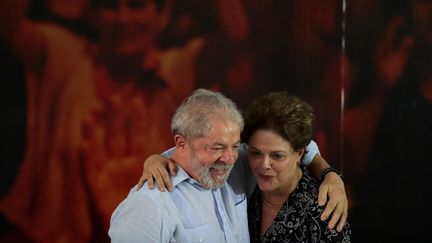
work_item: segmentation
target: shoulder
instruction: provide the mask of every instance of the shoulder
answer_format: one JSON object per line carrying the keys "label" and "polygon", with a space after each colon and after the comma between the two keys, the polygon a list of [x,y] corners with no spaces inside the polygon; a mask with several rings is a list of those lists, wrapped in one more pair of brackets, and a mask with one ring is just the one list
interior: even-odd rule
{"label": "shoulder", "polygon": [[136,187],[132,188],[129,193],[127,197],[120,203],[113,213],[111,219],[112,221],[121,218],[140,218],[143,214],[147,217],[158,218],[164,217],[165,210],[161,210],[162,208],[167,207],[170,202],[171,198],[168,192],[161,192],[157,189],[152,190],[148,189],[146,184],[140,190],[136,190]]}
{"label": "shoulder", "polygon": [[163,208],[168,201],[162,192],[153,191],[146,189],[137,191],[134,187],[130,192],[126,199],[121,202],[112,214],[108,234],[112,242],[133,242],[137,241],[148,242],[167,242],[174,230],[174,225],[170,222],[169,217],[165,210]]}
{"label": "shoulder", "polygon": [[165,191],[163,192],[156,188],[154,189],[149,189],[148,186],[147,182],[146,182],[141,189],[137,190],[136,186],[135,186],[130,190],[128,196],[127,194],[126,200],[128,200],[132,202],[139,201],[146,201],[160,205],[162,201],[163,202],[171,201],[170,192]]}
{"label": "shoulder", "polygon": [[319,206],[318,202],[319,182],[310,174],[305,166],[302,166],[303,175],[299,181],[297,186],[295,190],[289,197],[289,205],[295,210],[291,213],[297,214],[302,221],[307,222],[312,219],[312,221],[316,220],[320,221],[319,217],[324,210],[324,206]]}
{"label": "shoulder", "polygon": [[238,151],[238,157],[234,165],[226,184],[232,187],[233,191],[237,194],[242,194],[246,193],[248,197],[249,197],[254,189],[256,184],[256,180],[251,170],[248,159],[248,152],[246,144],[240,144]]}
{"label": "shoulder", "polygon": [[133,239],[141,239],[148,242],[157,242],[170,236],[174,227],[169,218],[166,207],[170,208],[170,197],[168,192],[161,192],[156,189],[152,190],[145,188],[138,190],[138,192],[134,186],[131,190],[127,197],[122,201],[114,211],[111,217],[109,232],[108,231],[110,237],[113,242],[126,242]]}
{"label": "shoulder", "polygon": [[303,174],[301,178],[298,183],[295,193],[306,194],[313,199],[318,198],[318,191],[320,186],[320,182],[316,179],[312,175],[308,168],[304,165],[302,165],[301,168]]}
{"label": "shoulder", "polygon": [[342,232],[338,232],[335,230],[328,229],[328,222],[320,220],[320,217],[326,206],[318,206],[318,192],[320,184],[310,173],[307,168],[302,167],[303,175],[296,190],[295,200],[298,207],[297,209],[300,213],[300,216],[303,222],[303,226],[307,231],[309,235],[323,241],[338,242],[350,242],[351,229],[348,223],[345,226]]}

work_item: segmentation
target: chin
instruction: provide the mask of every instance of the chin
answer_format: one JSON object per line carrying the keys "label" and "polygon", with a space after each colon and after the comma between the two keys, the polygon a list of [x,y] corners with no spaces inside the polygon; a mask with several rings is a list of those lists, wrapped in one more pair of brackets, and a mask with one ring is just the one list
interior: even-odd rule
{"label": "chin", "polygon": [[213,181],[214,179],[215,184],[222,184],[222,186],[225,182],[227,177],[225,176],[219,176],[215,177],[212,177]]}
{"label": "chin", "polygon": [[260,190],[264,192],[269,191],[275,190],[275,187],[271,184],[267,182],[258,182],[258,187],[259,185]]}

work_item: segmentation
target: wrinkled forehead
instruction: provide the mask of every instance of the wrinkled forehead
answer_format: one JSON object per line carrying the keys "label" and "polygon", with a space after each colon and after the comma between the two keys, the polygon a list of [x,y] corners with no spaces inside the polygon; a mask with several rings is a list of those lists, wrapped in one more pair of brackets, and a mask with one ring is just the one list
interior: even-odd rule
{"label": "wrinkled forehead", "polygon": [[218,139],[226,139],[228,138],[237,139],[237,137],[240,137],[240,125],[235,121],[231,119],[215,118],[217,119],[212,119],[209,121],[210,127],[210,129],[205,136],[206,137],[212,138],[217,140]]}

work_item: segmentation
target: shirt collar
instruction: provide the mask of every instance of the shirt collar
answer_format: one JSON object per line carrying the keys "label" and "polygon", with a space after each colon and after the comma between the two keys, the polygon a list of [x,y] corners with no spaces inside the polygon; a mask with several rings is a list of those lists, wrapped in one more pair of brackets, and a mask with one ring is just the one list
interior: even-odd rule
{"label": "shirt collar", "polygon": [[178,185],[184,181],[192,185],[196,188],[200,190],[207,190],[195,179],[190,176],[183,168],[178,165],[177,166],[177,175],[175,176],[171,176],[172,184],[174,189],[177,185]]}

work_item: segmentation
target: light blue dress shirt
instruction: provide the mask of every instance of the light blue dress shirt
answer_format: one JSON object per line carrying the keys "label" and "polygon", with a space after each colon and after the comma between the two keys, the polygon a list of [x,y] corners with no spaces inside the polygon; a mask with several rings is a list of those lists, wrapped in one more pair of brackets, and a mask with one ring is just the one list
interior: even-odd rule
{"label": "light blue dress shirt", "polygon": [[[126,198],[113,212],[108,233],[112,242],[117,243],[153,242],[157,243],[164,242],[225,242],[229,243],[242,242],[250,242],[248,230],[247,211],[247,197],[251,194],[256,184],[247,162],[247,147],[243,144],[239,149],[239,158],[236,162],[227,183],[221,189],[206,190],[196,180],[192,178],[179,166],[176,177],[171,176],[173,187],[173,192],[161,192],[157,189],[153,190],[148,189],[147,183],[137,192],[135,186]],[[309,165],[315,153],[320,153],[315,143],[311,142],[308,147],[308,153],[303,162]]]}
{"label": "light blue dress shirt", "polygon": [[247,201],[244,193],[235,193],[231,185],[226,185],[220,189],[206,190],[195,180],[190,177],[182,168],[178,167],[178,175],[171,178],[173,186],[173,192],[162,192],[148,189],[146,185],[138,191],[133,187],[128,196],[117,208],[112,215],[110,227],[108,234],[113,242],[153,242],[157,243],[164,242],[249,242],[247,215]]}

